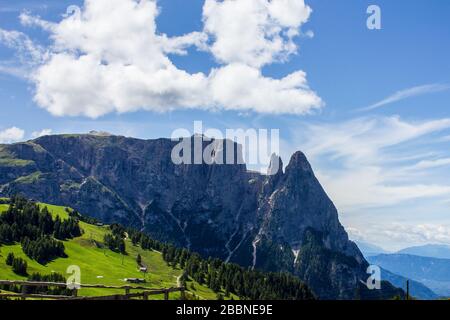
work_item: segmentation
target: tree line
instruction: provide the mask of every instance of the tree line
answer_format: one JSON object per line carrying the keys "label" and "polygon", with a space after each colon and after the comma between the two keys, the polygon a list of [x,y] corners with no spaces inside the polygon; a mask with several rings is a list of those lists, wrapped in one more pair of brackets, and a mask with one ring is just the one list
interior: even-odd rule
{"label": "tree line", "polygon": [[79,221],[85,222],[85,223],[94,225],[100,223],[100,221],[92,217],[87,216],[83,215],[76,210],[72,210],[68,208],[65,208],[65,211],[68,213],[69,217],[70,217]]}
{"label": "tree line", "polygon": [[232,293],[241,299],[260,300],[280,299],[285,300],[307,300],[314,299],[314,295],[304,283],[298,278],[288,273],[283,272],[273,273],[263,272],[244,267],[231,263],[226,263],[219,259],[210,257],[206,259],[202,257],[197,253],[193,253],[184,248],[179,248],[170,244],[162,243],[151,238],[142,232],[130,228],[125,230],[134,245],[140,245],[143,250],[154,250],[162,252],[162,256],[168,265],[184,269],[184,273],[180,280],[185,287],[188,281],[194,280],[200,284],[205,285],[214,291],[218,294],[218,298],[222,298],[222,292],[226,297],[230,297]]}
{"label": "tree line", "polygon": [[110,234],[106,234],[104,237],[104,244],[111,250],[115,252],[118,252],[125,255],[126,254],[125,235],[126,237],[125,229],[121,226],[117,224],[113,224],[109,227],[112,233]]}
{"label": "tree line", "polygon": [[65,240],[80,236],[82,232],[80,228],[78,219],[70,217],[64,221],[57,216],[54,220],[46,207],[42,208],[36,203],[19,196],[14,196],[9,201],[9,207],[7,211],[0,215],[0,244],[12,244],[17,242],[21,243],[23,250],[26,255],[42,264],[44,264],[58,257],[65,257],[63,242],[57,240]]}

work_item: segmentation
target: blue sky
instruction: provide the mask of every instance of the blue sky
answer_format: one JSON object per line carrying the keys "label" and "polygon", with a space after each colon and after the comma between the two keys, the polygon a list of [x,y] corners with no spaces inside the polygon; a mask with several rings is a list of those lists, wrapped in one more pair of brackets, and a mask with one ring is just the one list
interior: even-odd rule
{"label": "blue sky", "polygon": [[[211,11],[206,13],[204,0],[158,0],[159,14],[149,15],[148,26],[156,25],[157,42],[163,49],[136,53],[140,45],[129,39],[105,33],[103,38],[96,38],[105,24],[120,25],[121,30],[133,30],[133,34],[149,32],[137,16],[125,15],[117,19],[109,8],[92,14],[86,28],[71,36],[63,22],[69,18],[63,16],[70,5],[80,6],[85,15],[84,0],[13,1],[0,0],[0,104],[3,116],[0,120],[0,143],[27,139],[42,133],[84,132],[98,130],[144,138],[168,137],[177,127],[192,130],[193,121],[201,120],[205,126],[224,130],[228,128],[278,128],[282,141],[280,153],[286,163],[294,150],[302,150],[307,154],[320,180],[340,211],[340,218],[353,238],[366,240],[393,250],[410,245],[433,242],[450,244],[450,148],[450,62],[450,2],[444,0],[350,1],[305,0],[309,13],[301,0],[285,1],[286,6],[274,8],[275,26],[285,31],[299,30],[297,36],[290,38],[284,32],[280,38],[285,47],[276,50],[271,45],[277,41],[253,45],[245,15],[245,0],[235,7],[242,15],[227,14],[226,8],[210,0]],[[111,82],[117,83],[115,87],[104,89],[104,84],[85,86],[84,81],[96,84],[102,82],[93,76],[96,71],[75,63],[88,50],[94,58],[105,60]],[[382,30],[368,30],[366,7],[376,3],[381,9]],[[137,66],[139,73],[130,79],[142,79],[135,86],[120,78],[121,73],[114,66],[116,62]],[[170,66],[169,85],[156,76],[154,60]],[[235,25],[244,42],[235,44],[230,24],[244,20]],[[150,83],[166,95],[143,91],[141,85]],[[77,57],[58,62],[51,58],[69,52]],[[235,80],[244,88],[241,94],[229,89]],[[296,75],[294,86],[289,81],[273,82],[292,74]],[[257,75],[246,82],[242,76],[257,70]],[[108,3],[125,4],[132,0],[112,0]],[[74,68],[64,73],[64,68],[72,63]],[[245,96],[252,90],[256,87],[255,96]],[[255,55],[254,48],[268,55]],[[150,6],[141,12],[145,19]],[[280,86],[288,87],[287,92],[281,93]],[[135,93],[136,99],[129,98],[130,92]],[[88,107],[85,101],[96,100]],[[219,70],[212,76],[211,69]]]}

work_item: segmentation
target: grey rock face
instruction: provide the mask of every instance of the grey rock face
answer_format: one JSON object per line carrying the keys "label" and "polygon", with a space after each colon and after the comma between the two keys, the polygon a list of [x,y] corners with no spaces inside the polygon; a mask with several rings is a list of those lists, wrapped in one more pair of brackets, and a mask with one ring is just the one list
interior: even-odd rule
{"label": "grey rock face", "polygon": [[157,239],[186,247],[205,256],[214,256],[243,265],[273,271],[287,271],[298,275],[305,280],[319,297],[327,299],[352,299],[360,294],[360,281],[367,278],[365,271],[367,263],[355,244],[351,242],[339,221],[336,209],[317,180],[304,154],[300,152],[294,153],[284,173],[281,160],[273,157],[271,161],[280,161],[281,168],[269,176],[247,171],[243,164],[221,165],[217,164],[175,165],[171,160],[171,150],[177,143],[168,139],[146,140],[96,134],[92,135],[68,135],[48,136],[24,143],[0,146],[0,195],[7,196],[19,193],[41,201],[74,207],[82,213],[89,214],[106,222],[118,222],[141,229]]}

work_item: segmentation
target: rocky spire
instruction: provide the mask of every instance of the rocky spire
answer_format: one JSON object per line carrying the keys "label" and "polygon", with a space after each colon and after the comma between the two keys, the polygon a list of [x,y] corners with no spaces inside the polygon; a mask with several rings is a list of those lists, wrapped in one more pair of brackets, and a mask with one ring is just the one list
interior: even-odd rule
{"label": "rocky spire", "polygon": [[283,164],[282,160],[279,156],[274,153],[272,153],[269,166],[267,171],[267,175],[272,176],[278,175],[282,175],[283,173]]}
{"label": "rocky spire", "polygon": [[308,161],[304,153],[300,151],[298,151],[293,154],[287,167],[286,168],[286,173],[289,173],[293,171],[297,171],[300,170],[306,173],[307,172],[311,173],[313,172],[311,166]]}

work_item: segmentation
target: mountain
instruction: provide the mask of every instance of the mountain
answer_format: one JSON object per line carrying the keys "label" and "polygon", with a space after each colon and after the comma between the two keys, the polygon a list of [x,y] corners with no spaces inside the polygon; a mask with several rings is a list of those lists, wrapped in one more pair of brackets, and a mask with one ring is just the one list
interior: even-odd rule
{"label": "mountain", "polygon": [[419,256],[438,258],[446,259],[450,259],[450,246],[446,245],[431,244],[427,244],[427,245],[420,246],[416,246],[403,249],[397,252],[399,254],[407,254]]}
{"label": "mountain", "polygon": [[395,286],[402,289],[406,292],[406,283],[409,279],[409,285],[410,295],[416,298],[424,300],[430,300],[437,299],[439,296],[429,288],[421,283],[396,274],[389,271],[385,269],[381,268],[381,278],[389,282]]}
{"label": "mountain", "polygon": [[[288,271],[302,278],[320,299],[388,298],[401,292],[388,284],[381,290],[369,291],[361,282],[367,279],[366,269],[368,264],[355,244],[348,239],[348,235],[339,221],[337,210],[317,180],[304,154],[298,151],[292,156],[285,170],[279,170],[271,176],[248,171],[245,164],[208,164],[203,161],[198,164],[173,164],[171,154],[178,142],[167,139],[145,140],[108,135],[89,134],[85,135],[57,135],[41,137],[27,142],[0,146],[0,196],[9,196],[20,193],[37,200],[72,207],[83,213],[89,213],[106,223],[116,222],[138,228],[156,239],[199,252],[203,257],[213,256],[248,267],[269,271]],[[204,152],[210,148],[211,156],[220,154],[237,159],[242,158],[237,144],[225,142],[222,149],[216,148],[220,141],[206,142],[199,136],[192,136],[191,145],[199,144]],[[281,158],[272,158],[282,164]]]}
{"label": "mountain", "polygon": [[444,296],[450,296],[450,259],[443,259],[401,254],[383,254],[367,258],[371,264],[378,265],[384,269],[407,278],[417,281],[423,284],[439,295]]}
{"label": "mountain", "polygon": [[355,242],[362,253],[366,258],[370,256],[379,255],[377,254],[387,253],[387,251],[380,247],[369,243],[364,241],[358,240],[353,241]]}
{"label": "mountain", "polygon": [[[406,291],[406,281],[409,280],[410,292],[411,295],[419,299],[423,299],[428,300],[437,299],[438,295],[432,291],[432,290],[421,283],[394,273],[382,268],[382,279],[387,281],[399,288],[401,288]],[[363,241],[359,240],[355,240],[355,242],[363,254],[366,259],[370,260],[372,256],[376,256],[380,254],[387,254],[388,252],[382,248],[376,245]]]}

